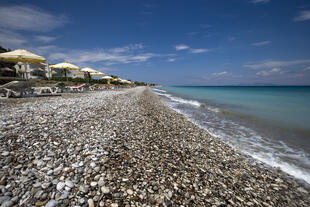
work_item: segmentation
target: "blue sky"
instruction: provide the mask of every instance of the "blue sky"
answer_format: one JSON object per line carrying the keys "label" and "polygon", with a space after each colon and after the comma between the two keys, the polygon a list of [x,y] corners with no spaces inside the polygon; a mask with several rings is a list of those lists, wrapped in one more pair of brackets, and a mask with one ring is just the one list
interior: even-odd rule
{"label": "blue sky", "polygon": [[169,0],[114,0],[109,1],[101,0],[96,1],[52,0],[30,1],[0,0],[0,46],[13,49],[24,48],[47,58],[49,63],[58,63],[64,61],[69,61],[81,67],[89,66],[108,74],[114,74],[126,79],[151,82],[168,85],[219,85],[242,84],[262,84],[310,85],[310,2],[306,0]]}

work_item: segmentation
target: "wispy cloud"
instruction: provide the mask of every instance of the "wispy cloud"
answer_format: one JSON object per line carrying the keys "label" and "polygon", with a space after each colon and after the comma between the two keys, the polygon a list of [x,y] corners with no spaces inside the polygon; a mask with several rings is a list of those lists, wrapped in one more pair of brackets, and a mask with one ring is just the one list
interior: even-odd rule
{"label": "wispy cloud", "polygon": [[253,64],[245,64],[244,67],[247,67],[253,69],[264,69],[278,67],[285,67],[297,65],[308,63],[310,63],[310,59],[302,59],[302,60],[284,61],[266,61],[261,63]]}
{"label": "wispy cloud", "polygon": [[190,47],[184,44],[179,44],[181,45],[176,45],[175,48],[177,50],[185,50],[190,49]]}
{"label": "wispy cloud", "polygon": [[271,43],[271,41],[262,41],[260,42],[256,42],[249,45],[260,47],[258,46],[262,46],[267,45]]}
{"label": "wispy cloud", "polygon": [[132,44],[122,47],[121,47],[110,49],[111,52],[116,53],[122,53],[136,50],[143,49],[144,45],[143,47],[143,44],[139,43],[137,44]]}
{"label": "wispy cloud", "polygon": [[28,47],[26,48],[29,49],[31,51],[32,51],[37,54],[46,55],[51,54],[49,53],[54,53],[55,51],[55,53],[62,50],[62,48],[60,48],[54,45],[44,45],[44,46]]}
{"label": "wispy cloud", "polygon": [[256,3],[254,4],[259,3],[267,3],[271,1],[269,0],[250,0],[251,3]]}
{"label": "wispy cloud", "polygon": [[300,14],[293,19],[295,21],[303,21],[310,20],[310,10],[304,10],[306,11],[301,11]]}
{"label": "wispy cloud", "polygon": [[170,55],[164,55],[152,53],[149,53],[141,51],[144,45],[140,44],[130,44],[130,45],[122,47],[107,49],[85,50],[71,50],[59,49],[58,52],[54,52],[49,55],[49,59],[54,61],[59,60],[64,60],[76,63],[76,64],[91,63],[100,62],[106,65],[122,64],[135,63],[145,62],[152,58],[157,57],[168,56]]}
{"label": "wispy cloud", "polygon": [[41,31],[49,31],[63,25],[67,22],[67,18],[64,16],[51,14],[36,7],[30,6],[0,6],[0,11],[1,15],[0,22],[0,28],[3,28],[13,30]]}
{"label": "wispy cloud", "polygon": [[56,37],[46,36],[41,35],[39,36],[35,36],[35,40],[43,43],[48,43],[53,41],[57,39]]}
{"label": "wispy cloud", "polygon": [[190,52],[193,53],[205,53],[210,51],[210,49],[191,49]]}
{"label": "wispy cloud", "polygon": [[104,68],[97,69],[101,72],[106,72],[117,71],[117,69],[113,68],[108,68],[104,67]]}
{"label": "wispy cloud", "polygon": [[73,51],[70,53],[55,53],[50,55],[48,59],[55,60],[61,59],[77,63],[92,62],[103,62],[107,61],[108,65],[117,64],[124,64],[138,62],[144,62],[150,59],[150,58],[158,56],[157,54],[149,53],[143,53],[136,55],[125,55],[113,53],[106,52],[102,50],[103,51]]}
{"label": "wispy cloud", "polygon": [[221,76],[225,76],[229,74],[227,71],[222,71],[224,72],[212,73],[213,76],[218,76],[216,77]]}
{"label": "wispy cloud", "polygon": [[167,62],[175,62],[176,60],[176,58],[171,58],[167,59]]}
{"label": "wispy cloud", "polygon": [[304,71],[309,71],[310,70],[310,66],[309,66],[305,68],[304,67]]}
{"label": "wispy cloud", "polygon": [[17,33],[8,31],[2,31],[4,32],[0,32],[0,44],[5,47],[19,47],[28,41],[22,36]]}
{"label": "wispy cloud", "polygon": [[274,68],[270,70],[265,70],[257,72],[256,75],[263,76],[268,76],[276,74],[283,73],[283,71],[279,68]]}
{"label": "wispy cloud", "polygon": [[179,51],[180,50],[189,50],[190,53],[196,53],[194,54],[201,53],[205,53],[211,51],[210,49],[202,48],[197,48],[199,49],[191,48],[190,46],[183,44],[179,44],[181,45],[177,45],[176,44],[175,49]]}

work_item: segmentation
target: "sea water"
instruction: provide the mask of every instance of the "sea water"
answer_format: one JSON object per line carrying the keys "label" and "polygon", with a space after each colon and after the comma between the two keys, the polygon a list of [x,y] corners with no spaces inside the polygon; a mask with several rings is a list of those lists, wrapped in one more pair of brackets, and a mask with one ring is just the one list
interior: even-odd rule
{"label": "sea water", "polygon": [[183,114],[191,121],[207,130],[210,134],[220,139],[236,149],[251,156],[256,159],[274,167],[278,167],[287,173],[310,184],[310,87],[231,87],[225,86],[221,87],[193,86],[180,86],[176,87],[160,87],[151,89],[156,93],[164,98],[166,104],[178,112]]}

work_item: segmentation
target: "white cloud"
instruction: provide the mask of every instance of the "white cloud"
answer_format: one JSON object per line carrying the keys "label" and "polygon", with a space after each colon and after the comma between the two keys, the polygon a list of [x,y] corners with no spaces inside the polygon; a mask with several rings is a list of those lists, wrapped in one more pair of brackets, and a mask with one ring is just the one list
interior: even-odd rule
{"label": "white cloud", "polygon": [[185,50],[190,48],[190,47],[184,44],[179,44],[181,45],[176,45],[175,48],[177,50]]}
{"label": "white cloud", "polygon": [[279,73],[280,73],[280,74],[284,72],[279,68],[274,68],[270,70],[269,71],[265,70],[257,72],[256,75],[265,76],[273,75]]}
{"label": "white cloud", "polygon": [[175,62],[176,60],[176,58],[170,58],[166,60],[169,62]]}
{"label": "white cloud", "polygon": [[305,68],[304,67],[304,71],[309,71],[310,70],[310,66],[309,66]]}
{"label": "white cloud", "polygon": [[262,42],[257,42],[250,44],[253,46],[262,46],[267,45],[271,43],[271,41],[260,41]]}
{"label": "white cloud", "polygon": [[56,52],[60,50],[61,50],[61,49],[54,45],[45,45],[43,46],[39,46],[27,48],[28,49],[31,51],[35,52],[36,54],[47,55],[51,53]]}
{"label": "white cloud", "polygon": [[6,32],[0,32],[0,44],[5,47],[19,47],[23,45],[23,44],[27,42],[27,40],[22,36],[16,33],[8,31],[4,31]]}
{"label": "white cloud", "polygon": [[117,69],[112,68],[108,68],[104,67],[106,68],[101,68],[98,70],[105,73],[106,72],[114,71],[117,71]]}
{"label": "white cloud", "polygon": [[303,21],[310,20],[310,10],[304,10],[306,11],[301,11],[299,15],[292,20],[296,21]]}
{"label": "white cloud", "polygon": [[35,40],[36,40],[43,43],[48,43],[57,39],[56,37],[46,36],[41,35],[39,36],[35,36]]}
{"label": "white cloud", "polygon": [[190,53],[197,53],[195,54],[200,53],[205,53],[211,51],[210,49],[200,48],[196,49],[192,48],[187,45],[183,44],[179,44],[181,45],[176,45],[175,48],[177,50],[189,50]]}
{"label": "white cloud", "polygon": [[302,60],[284,61],[266,61],[261,63],[255,64],[245,64],[244,67],[247,67],[253,69],[262,69],[278,67],[284,67],[296,65],[308,63],[310,63],[310,59],[302,59]]}
{"label": "white cloud", "polygon": [[139,43],[140,44],[131,44],[127,46],[116,48],[110,49],[111,52],[118,53],[122,53],[131,51],[141,49],[143,49],[144,45],[143,47],[143,44]]}
{"label": "white cloud", "polygon": [[214,76],[224,76],[230,74],[226,71],[222,71],[224,72],[214,73],[211,74]]}
{"label": "white cloud", "polygon": [[190,52],[193,53],[205,53],[211,51],[208,49],[191,49]]}
{"label": "white cloud", "polygon": [[64,16],[54,15],[40,9],[36,7],[28,6],[0,6],[0,12],[1,16],[0,21],[0,28],[3,28],[13,30],[41,31],[48,31],[63,25],[68,21]]}
{"label": "white cloud", "polygon": [[54,61],[59,60],[64,60],[72,62],[78,64],[98,62],[101,62],[106,65],[122,64],[133,63],[145,62],[154,57],[166,56],[168,55],[163,55],[152,53],[147,53],[139,51],[139,49],[143,48],[143,44],[132,44],[127,46],[116,48],[109,49],[105,49],[87,50],[89,51],[81,50],[70,50],[60,49],[60,48],[49,55],[49,59]]}
{"label": "white cloud", "polygon": [[249,2],[254,3],[256,4],[257,3],[267,3],[271,1],[269,0],[252,0]]}

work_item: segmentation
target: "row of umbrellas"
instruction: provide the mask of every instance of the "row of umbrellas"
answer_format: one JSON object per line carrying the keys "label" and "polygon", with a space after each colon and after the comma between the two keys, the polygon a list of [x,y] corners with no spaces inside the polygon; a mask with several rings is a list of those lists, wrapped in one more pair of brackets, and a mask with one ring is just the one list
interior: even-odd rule
{"label": "row of umbrellas", "polygon": [[[43,57],[32,53],[26,50],[22,49],[18,49],[10,52],[0,53],[0,60],[6,61],[21,62],[25,64],[28,63],[35,63],[46,62],[46,59]],[[98,76],[103,76],[102,79],[106,79],[115,81],[119,81],[125,83],[131,83],[130,81],[119,79],[113,79],[111,76],[107,76],[103,73],[99,71],[93,69],[89,67],[84,68],[80,70],[88,73],[91,75]],[[56,65],[51,65],[50,68],[55,69],[64,69],[65,71],[65,77],[66,75],[66,71],[69,70],[79,70],[81,69],[77,66],[68,62],[63,62],[65,63],[54,64]]]}

